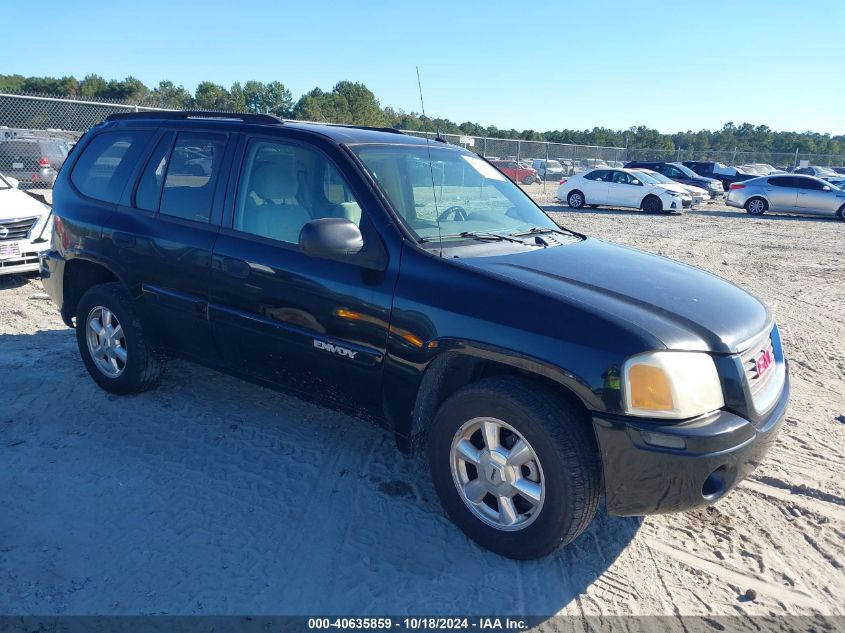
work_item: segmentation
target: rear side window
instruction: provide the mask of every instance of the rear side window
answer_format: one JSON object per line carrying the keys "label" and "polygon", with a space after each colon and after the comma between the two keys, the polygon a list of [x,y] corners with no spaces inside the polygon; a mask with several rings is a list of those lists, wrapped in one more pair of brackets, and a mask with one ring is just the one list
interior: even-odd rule
{"label": "rear side window", "polygon": [[218,133],[194,132],[183,132],[178,135],[168,162],[158,211],[162,214],[205,223],[209,221],[215,185],[226,145],[226,135]]}
{"label": "rear side window", "polygon": [[85,147],[70,176],[72,182],[82,194],[95,199],[112,203],[118,202],[134,166],[151,136],[153,132],[143,130],[106,131],[98,135]]}
{"label": "rear side window", "polygon": [[795,186],[793,182],[794,179],[790,177],[775,177],[769,178],[767,182],[771,185],[781,187],[791,187]]}

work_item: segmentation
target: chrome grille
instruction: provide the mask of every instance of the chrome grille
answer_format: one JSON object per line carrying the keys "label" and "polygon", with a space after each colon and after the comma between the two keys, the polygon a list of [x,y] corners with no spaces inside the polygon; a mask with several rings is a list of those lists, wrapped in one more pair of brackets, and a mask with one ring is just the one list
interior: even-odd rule
{"label": "chrome grille", "polygon": [[0,240],[18,240],[27,239],[28,234],[39,218],[37,215],[36,217],[8,220],[0,220]]}

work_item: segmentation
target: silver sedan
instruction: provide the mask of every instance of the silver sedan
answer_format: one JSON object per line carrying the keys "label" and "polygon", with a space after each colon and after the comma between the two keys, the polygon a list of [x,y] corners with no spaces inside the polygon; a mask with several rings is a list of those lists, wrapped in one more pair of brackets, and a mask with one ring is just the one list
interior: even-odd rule
{"label": "silver sedan", "polygon": [[744,208],[750,215],[760,215],[769,210],[775,211],[813,215],[835,216],[845,221],[845,190],[821,179],[809,176],[787,175],[772,175],[751,179],[731,185],[726,198],[726,204],[733,207]]}

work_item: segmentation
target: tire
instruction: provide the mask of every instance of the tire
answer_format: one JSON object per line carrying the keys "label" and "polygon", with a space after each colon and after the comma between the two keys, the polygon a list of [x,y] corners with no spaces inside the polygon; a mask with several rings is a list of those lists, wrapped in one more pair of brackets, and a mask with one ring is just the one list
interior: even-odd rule
{"label": "tire", "polygon": [[585,205],[585,199],[583,193],[578,190],[574,190],[568,194],[567,198],[567,202],[570,207],[576,209],[582,209]]}
{"label": "tire", "polygon": [[[78,347],[87,370],[96,383],[106,391],[121,395],[141,392],[152,388],[158,381],[163,369],[163,359],[157,356],[147,339],[134,309],[132,300],[127,290],[119,283],[108,283],[92,287],[83,295],[78,304],[76,318],[76,331]],[[96,349],[104,350],[102,356],[95,356]],[[99,333],[94,331],[97,324],[101,325]]]}
{"label": "tire", "polygon": [[641,208],[644,212],[649,213],[661,213],[664,211],[663,204],[659,197],[652,195],[648,195],[642,200]]}
{"label": "tire", "polygon": [[[602,487],[599,453],[589,420],[574,407],[527,380],[503,377],[482,380],[460,389],[440,407],[429,430],[428,456],[432,479],[443,508],[455,524],[480,546],[511,559],[531,559],[543,557],[573,541],[591,522],[597,510]],[[520,439],[533,459],[516,467],[500,463]],[[495,456],[487,449],[482,428],[499,429],[489,436],[501,444]],[[524,496],[509,484],[515,481],[534,497]],[[478,469],[464,458],[465,453],[477,457]],[[491,494],[488,487],[505,495],[497,497]],[[498,458],[499,467],[491,465]]]}
{"label": "tire", "polygon": [[747,213],[751,215],[763,215],[768,209],[768,203],[762,197],[752,197],[747,200],[744,206]]}
{"label": "tire", "polygon": [[836,216],[839,220],[844,221],[845,221],[845,205],[843,205],[837,212]]}
{"label": "tire", "polygon": [[525,176],[522,180],[523,185],[530,185],[534,183],[535,179],[533,175],[527,175],[529,176]]}

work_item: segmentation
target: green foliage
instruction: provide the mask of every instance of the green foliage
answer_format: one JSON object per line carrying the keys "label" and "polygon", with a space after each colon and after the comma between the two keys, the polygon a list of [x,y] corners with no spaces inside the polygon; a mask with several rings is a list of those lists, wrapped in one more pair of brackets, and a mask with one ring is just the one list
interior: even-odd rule
{"label": "green foliage", "polygon": [[426,131],[524,140],[658,150],[690,152],[707,152],[729,154],[735,151],[824,154],[845,154],[845,137],[813,132],[775,132],[765,125],[727,123],[719,130],[690,131],[666,134],[641,125],[620,131],[595,126],[592,130],[563,129],[543,132],[532,130],[505,130],[468,121],[458,124],[447,119],[423,117],[419,114],[381,106],[373,93],[363,83],[340,80],[329,93],[317,88],[303,94],[295,103],[290,91],[279,81],[265,83],[254,80],[233,84],[229,89],[209,81],[201,82],[192,96],[185,88],[164,80],[151,90],[135,77],[109,81],[98,75],[88,74],[80,82],[74,77],[25,77],[21,75],[0,75],[0,92],[45,94],[92,100],[113,100],[162,107],[182,109],[192,108],[222,111],[268,113],[284,118],[372,126],[385,126],[414,131]]}

